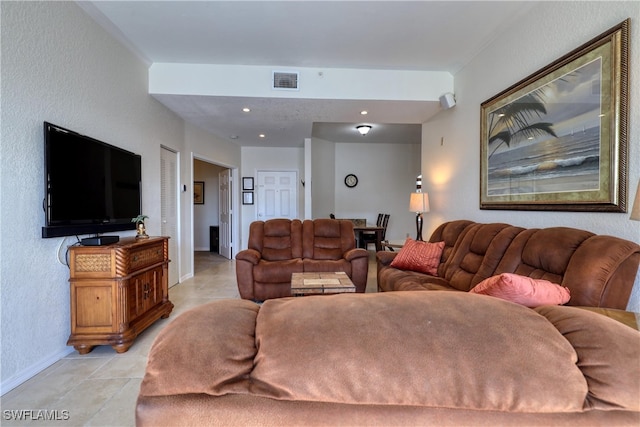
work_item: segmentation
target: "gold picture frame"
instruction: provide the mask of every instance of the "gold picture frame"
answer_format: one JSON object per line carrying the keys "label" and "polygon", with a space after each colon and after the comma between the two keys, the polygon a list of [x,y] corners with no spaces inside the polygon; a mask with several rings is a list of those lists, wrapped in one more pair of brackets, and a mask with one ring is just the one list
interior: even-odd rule
{"label": "gold picture frame", "polygon": [[628,178],[627,173],[628,139],[629,41],[629,18],[604,33],[490,99],[481,104],[480,197],[480,209],[626,212]]}

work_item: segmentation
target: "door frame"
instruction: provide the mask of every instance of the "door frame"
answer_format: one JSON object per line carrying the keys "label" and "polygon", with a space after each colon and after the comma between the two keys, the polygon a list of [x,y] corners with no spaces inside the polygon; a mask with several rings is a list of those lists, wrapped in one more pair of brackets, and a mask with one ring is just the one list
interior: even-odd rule
{"label": "door frame", "polygon": [[[174,255],[176,259],[172,261],[176,267],[177,275],[177,282],[169,285],[172,286],[182,282],[182,256],[181,252],[182,232],[181,223],[182,225],[181,215],[182,209],[179,185],[181,173],[181,152],[167,145],[161,144],[160,147],[161,151],[159,156],[162,157],[163,150],[174,153],[176,156],[176,180],[175,184],[176,198],[175,203],[176,213],[176,221],[175,228],[176,236],[170,236],[176,240],[175,244],[176,252]],[[160,226],[162,229],[162,218],[160,218]],[[159,201],[162,206],[162,194]]]}
{"label": "door frame", "polygon": [[[239,174],[237,166],[226,164],[195,152],[191,152],[189,168],[190,182],[189,186],[190,188],[194,180],[194,161],[196,160],[226,168],[231,170],[231,178],[233,186],[231,210],[232,214],[231,225],[232,230],[231,234],[232,248],[233,255],[238,252],[239,231],[240,204],[238,198],[239,191],[237,191],[239,180]],[[194,215],[193,192],[190,192],[189,199],[190,225],[190,256],[192,277],[195,273],[195,267],[194,254],[195,250],[194,239]]]}

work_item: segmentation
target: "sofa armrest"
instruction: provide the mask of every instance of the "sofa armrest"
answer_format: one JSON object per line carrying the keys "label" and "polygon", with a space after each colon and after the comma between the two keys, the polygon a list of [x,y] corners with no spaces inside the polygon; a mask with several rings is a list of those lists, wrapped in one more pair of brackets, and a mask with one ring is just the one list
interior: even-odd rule
{"label": "sofa armrest", "polygon": [[241,298],[251,300],[255,299],[254,290],[254,279],[253,272],[254,266],[258,265],[261,259],[261,254],[257,250],[251,249],[246,249],[238,252],[236,255],[236,277],[239,291]]}
{"label": "sofa armrest", "polygon": [[377,263],[382,266],[386,266],[390,265],[393,260],[397,255],[400,252],[378,251],[376,254]]}
{"label": "sofa armrest", "polygon": [[347,251],[343,254],[344,259],[350,262],[356,259],[360,258],[364,258],[368,257],[368,251],[364,249],[360,248],[355,248]]}
{"label": "sofa armrest", "polygon": [[241,251],[236,254],[236,260],[239,260],[246,261],[254,265],[257,265],[261,259],[261,254],[257,251],[253,249],[246,249]]}

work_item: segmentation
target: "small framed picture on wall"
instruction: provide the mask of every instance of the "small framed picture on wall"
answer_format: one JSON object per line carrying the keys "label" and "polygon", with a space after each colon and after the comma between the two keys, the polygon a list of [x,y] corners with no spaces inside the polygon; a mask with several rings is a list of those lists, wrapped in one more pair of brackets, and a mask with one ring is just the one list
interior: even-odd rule
{"label": "small framed picture on wall", "polygon": [[204,204],[204,200],[205,195],[204,190],[204,181],[194,181],[193,193],[194,199],[194,204]]}
{"label": "small framed picture on wall", "polygon": [[242,200],[243,205],[253,205],[254,203],[253,194],[255,194],[251,191],[243,191],[243,202]]}
{"label": "small framed picture on wall", "polygon": [[253,191],[254,189],[254,178],[252,177],[243,177],[242,180],[242,190],[247,191]]}

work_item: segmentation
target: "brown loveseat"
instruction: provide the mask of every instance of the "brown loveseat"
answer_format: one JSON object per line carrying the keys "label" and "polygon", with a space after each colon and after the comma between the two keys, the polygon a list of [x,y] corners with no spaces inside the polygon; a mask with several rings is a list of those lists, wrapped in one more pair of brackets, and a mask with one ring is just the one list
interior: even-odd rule
{"label": "brown loveseat", "polygon": [[344,426],[639,426],[640,415],[640,332],[609,318],[577,307],[545,306],[533,309],[492,297],[462,292],[433,292],[411,291],[272,299],[260,305],[244,300],[222,300],[199,306],[178,317],[159,334],[152,347],[135,409],[137,426],[217,425],[224,426],[301,426],[305,425]]}
{"label": "brown loveseat", "polygon": [[394,268],[390,265],[398,252],[377,252],[377,278],[379,291],[438,290],[469,291],[486,278],[504,273],[512,273],[537,279],[545,279],[568,288],[572,296],[567,305],[626,309],[640,261],[640,246],[630,241],[610,236],[596,235],[588,231],[564,227],[555,227],[539,229],[528,229],[500,223],[482,224],[464,220],[445,222],[435,230],[430,238],[430,242],[446,242],[436,276]]}
{"label": "brown loveseat", "polygon": [[236,273],[239,291],[242,298],[259,301],[275,298],[291,296],[291,275],[295,272],[344,272],[350,277],[356,288],[356,292],[365,292],[368,270],[368,251],[355,247],[355,239],[352,222],[348,220],[325,219],[307,220],[272,219],[267,221],[258,221],[251,223],[249,231],[248,248],[236,254]]}

